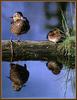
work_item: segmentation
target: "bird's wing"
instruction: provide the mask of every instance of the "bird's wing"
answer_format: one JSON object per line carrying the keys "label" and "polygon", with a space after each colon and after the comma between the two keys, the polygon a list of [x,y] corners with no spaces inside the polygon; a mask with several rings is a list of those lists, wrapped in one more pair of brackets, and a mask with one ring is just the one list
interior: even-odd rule
{"label": "bird's wing", "polygon": [[23,20],[27,22],[28,24],[29,22],[28,20],[27,17],[23,17]]}

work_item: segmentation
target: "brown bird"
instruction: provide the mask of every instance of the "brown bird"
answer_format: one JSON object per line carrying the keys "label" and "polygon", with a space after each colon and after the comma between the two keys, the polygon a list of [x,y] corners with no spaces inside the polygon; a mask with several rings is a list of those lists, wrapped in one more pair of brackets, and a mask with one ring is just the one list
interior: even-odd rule
{"label": "brown bird", "polygon": [[[18,39],[18,36],[22,35],[23,34],[27,33],[29,30],[30,28],[29,22],[27,18],[23,16],[23,14],[21,12],[17,12],[13,15],[13,17],[11,17],[13,19],[11,20],[11,28],[10,29],[11,30],[11,33],[14,33],[17,36],[17,40],[18,40],[17,43],[18,43],[19,39]],[[13,44],[12,37],[11,37],[11,55],[12,55],[11,62],[13,58],[13,55],[14,55],[13,46],[12,44]],[[12,36],[12,35],[11,35]]]}
{"label": "brown bird", "polygon": [[18,65],[20,64],[15,64],[11,63],[10,66],[10,77],[9,77],[12,82],[12,85],[15,91],[20,91],[21,89],[28,80],[29,76],[29,71],[27,69],[26,63],[24,66]]}
{"label": "brown bird", "polygon": [[24,15],[20,12],[16,12],[13,16],[14,17],[10,17],[12,18],[11,23],[11,32],[17,35],[17,36],[27,33],[30,28],[29,22],[27,18],[23,16]]}
{"label": "brown bird", "polygon": [[62,34],[63,32],[57,28],[54,29],[47,34],[47,39],[52,42],[56,43],[63,40],[65,36]]}

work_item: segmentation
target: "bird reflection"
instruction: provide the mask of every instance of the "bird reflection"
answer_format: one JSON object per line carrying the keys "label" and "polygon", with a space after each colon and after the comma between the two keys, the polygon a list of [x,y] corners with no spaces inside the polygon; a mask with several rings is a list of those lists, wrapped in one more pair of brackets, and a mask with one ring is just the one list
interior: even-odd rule
{"label": "bird reflection", "polygon": [[56,75],[60,73],[62,68],[63,68],[63,65],[60,63],[56,61],[51,60],[53,61],[48,61],[46,65],[48,68],[48,69],[52,71],[52,73]]}
{"label": "bird reflection", "polygon": [[29,70],[28,72],[27,67],[25,63],[24,66],[18,65],[20,64],[15,64],[11,63],[10,66],[10,80],[12,81],[12,85],[15,91],[20,91],[21,89],[24,85],[24,83],[26,83],[29,77]]}

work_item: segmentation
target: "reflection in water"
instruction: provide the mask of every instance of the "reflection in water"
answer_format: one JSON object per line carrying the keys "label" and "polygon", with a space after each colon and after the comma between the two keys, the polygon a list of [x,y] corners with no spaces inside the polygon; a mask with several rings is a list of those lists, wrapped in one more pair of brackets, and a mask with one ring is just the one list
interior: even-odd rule
{"label": "reflection in water", "polygon": [[[60,74],[61,70],[65,69],[66,70],[66,71],[65,75],[61,75],[63,76],[57,79],[58,80],[60,81],[60,79],[63,79],[64,83],[63,81],[64,86],[63,84],[64,90],[64,98],[66,98],[68,92],[69,82],[71,85],[72,90],[74,98],[75,96],[76,92],[75,94],[76,90],[75,92],[76,85],[75,78],[76,80],[75,71],[75,66],[71,66],[73,67],[69,66],[67,69],[67,67],[65,68],[65,65],[64,65],[56,60],[51,60],[53,61],[48,61],[46,64],[47,68],[52,71],[53,74],[56,75]],[[63,66],[64,66],[64,67],[63,68]]]}
{"label": "reflection in water", "polygon": [[60,73],[62,68],[63,68],[63,64],[60,63],[56,61],[51,60],[53,61],[50,61],[46,64],[49,70],[52,70],[53,74],[57,75],[58,74]]}
{"label": "reflection in water", "polygon": [[18,91],[21,90],[21,87],[22,89],[24,82],[25,84],[28,79],[29,77],[29,72],[26,67],[27,67],[25,63],[24,67],[18,64],[15,64],[11,63],[10,66],[10,79],[12,82],[14,90]]}

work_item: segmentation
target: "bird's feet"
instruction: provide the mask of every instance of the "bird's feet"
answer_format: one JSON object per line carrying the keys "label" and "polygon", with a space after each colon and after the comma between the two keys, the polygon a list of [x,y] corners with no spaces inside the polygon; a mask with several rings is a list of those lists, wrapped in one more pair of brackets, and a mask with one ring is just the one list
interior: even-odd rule
{"label": "bird's feet", "polygon": [[20,38],[21,37],[17,36],[17,44],[18,46],[19,42],[21,42]]}
{"label": "bird's feet", "polygon": [[21,40],[17,40],[17,42],[21,42]]}

